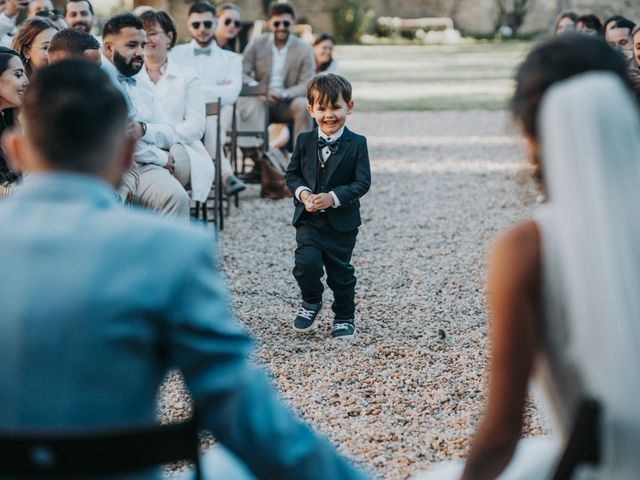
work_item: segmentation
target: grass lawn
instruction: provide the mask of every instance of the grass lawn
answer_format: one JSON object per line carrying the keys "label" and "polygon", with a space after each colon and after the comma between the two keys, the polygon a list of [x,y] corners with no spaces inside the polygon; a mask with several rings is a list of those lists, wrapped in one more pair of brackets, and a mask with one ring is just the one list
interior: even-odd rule
{"label": "grass lawn", "polygon": [[352,81],[358,110],[369,111],[412,110],[438,110],[501,109],[505,107],[512,92],[515,69],[529,50],[531,43],[483,43],[452,46],[340,46],[335,49],[340,62],[342,73]]}

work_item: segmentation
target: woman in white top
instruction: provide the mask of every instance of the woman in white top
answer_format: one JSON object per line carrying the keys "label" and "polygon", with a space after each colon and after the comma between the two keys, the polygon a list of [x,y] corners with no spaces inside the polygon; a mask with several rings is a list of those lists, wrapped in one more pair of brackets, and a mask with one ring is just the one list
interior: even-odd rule
{"label": "woman in white top", "polygon": [[[497,239],[490,261],[488,286],[492,328],[491,374],[486,415],[477,433],[466,463],[440,465],[420,479],[548,479],[554,472],[582,400],[593,399],[601,406],[597,439],[601,459],[596,466],[581,465],[572,479],[640,479],[640,374],[640,269],[640,115],[630,87],[624,59],[600,38],[574,34],[557,37],[535,48],[519,70],[513,106],[514,116],[521,126],[536,176],[548,201],[533,218],[508,230]],[[520,439],[527,388],[530,379],[539,386],[553,423],[555,440]]]}
{"label": "woman in white top", "polygon": [[194,70],[169,60],[168,51],[175,45],[177,32],[174,21],[167,12],[154,10],[144,12],[140,16],[146,31],[148,42],[145,46],[145,66],[139,75],[148,78],[154,87],[154,95],[162,106],[175,127],[179,142],[170,149],[175,159],[175,175],[182,185],[190,184],[193,201],[205,202],[213,185],[214,173],[214,165],[211,157],[201,141],[204,134],[206,118],[204,96],[200,80]]}

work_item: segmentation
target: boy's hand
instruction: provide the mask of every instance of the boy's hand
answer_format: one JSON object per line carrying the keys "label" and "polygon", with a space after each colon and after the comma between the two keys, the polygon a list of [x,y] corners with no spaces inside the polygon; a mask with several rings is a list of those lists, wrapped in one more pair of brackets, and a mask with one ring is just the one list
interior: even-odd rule
{"label": "boy's hand", "polygon": [[324,210],[330,208],[334,205],[334,200],[332,195],[328,193],[320,193],[313,196],[312,199],[314,205],[316,209],[320,210]]}
{"label": "boy's hand", "polygon": [[313,200],[314,195],[310,192],[306,190],[305,190],[300,193],[300,199],[305,206],[306,211],[311,213],[315,211],[316,211],[316,209],[314,205]]}

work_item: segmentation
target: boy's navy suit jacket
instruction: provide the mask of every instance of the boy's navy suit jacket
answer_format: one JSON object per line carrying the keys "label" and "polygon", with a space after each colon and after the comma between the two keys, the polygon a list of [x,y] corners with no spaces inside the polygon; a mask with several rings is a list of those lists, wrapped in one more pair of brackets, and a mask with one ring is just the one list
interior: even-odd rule
{"label": "boy's navy suit jacket", "polygon": [[[353,231],[361,225],[360,206],[359,199],[369,190],[371,182],[371,176],[366,138],[352,132],[345,127],[342,135],[339,139],[338,151],[330,156],[327,162],[328,176],[326,192],[333,191],[342,205],[337,208],[328,208],[326,211],[329,222],[335,230],[343,232]],[[297,226],[304,211],[304,205],[295,198],[295,192],[300,187],[307,187],[314,193],[318,193],[319,189],[318,180],[318,132],[317,128],[311,131],[300,134],[298,138],[285,176],[288,186],[293,194],[295,209],[292,224]]]}

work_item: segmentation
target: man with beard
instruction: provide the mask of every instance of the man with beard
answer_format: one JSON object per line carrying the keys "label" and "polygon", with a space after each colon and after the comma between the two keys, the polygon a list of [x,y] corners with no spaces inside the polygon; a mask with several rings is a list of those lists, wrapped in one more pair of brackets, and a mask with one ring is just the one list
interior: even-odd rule
{"label": "man with beard", "polygon": [[[112,17],[104,26],[102,52],[105,58],[102,64],[103,68],[120,87],[128,102],[130,122],[128,132],[137,142],[134,156],[137,166],[139,185],[131,192],[133,200],[160,212],[165,215],[189,220],[190,199],[183,187],[173,175],[174,168],[182,166],[174,164],[174,159],[169,150],[176,140],[176,132],[160,105],[155,101],[152,86],[143,79],[134,77],[144,67],[143,48],[146,41],[146,37],[142,22],[132,14],[126,13]],[[188,174],[180,177],[189,178]]]}
{"label": "man with beard", "polygon": [[64,18],[70,27],[90,33],[95,21],[94,13],[92,5],[89,0],[69,0],[65,5],[64,14]]}
{"label": "man with beard", "polygon": [[[272,123],[293,123],[295,140],[299,134],[312,129],[312,120],[307,111],[306,84],[314,76],[316,67],[312,48],[291,34],[295,21],[295,12],[289,3],[272,3],[269,9],[269,24],[271,32],[259,36],[248,46],[245,52],[243,62],[244,82],[249,83],[256,81],[263,85],[268,82],[269,88],[268,98],[269,118]],[[260,130],[264,122],[264,109],[260,99],[253,97],[242,97],[239,102],[239,130]],[[240,146],[250,147],[253,139],[241,139]]]}

